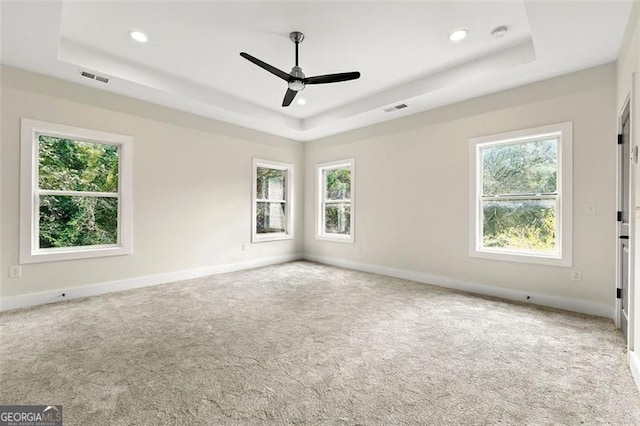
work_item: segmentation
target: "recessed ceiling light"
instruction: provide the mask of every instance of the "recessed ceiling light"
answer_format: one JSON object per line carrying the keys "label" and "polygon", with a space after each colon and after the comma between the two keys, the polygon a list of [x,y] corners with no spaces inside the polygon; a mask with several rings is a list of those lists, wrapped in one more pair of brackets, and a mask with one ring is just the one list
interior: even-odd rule
{"label": "recessed ceiling light", "polygon": [[449,38],[450,40],[455,42],[460,41],[466,38],[468,34],[468,30],[464,29],[457,29],[450,34]]}
{"label": "recessed ceiling light", "polygon": [[130,30],[129,33],[130,37],[134,40],[140,43],[145,43],[149,40],[148,39],[147,35],[141,31],[137,30]]}
{"label": "recessed ceiling light", "polygon": [[299,98],[297,101],[298,104],[301,105],[305,105],[307,101],[303,98]]}
{"label": "recessed ceiling light", "polygon": [[499,26],[495,28],[494,28],[492,32],[491,33],[492,36],[496,38],[501,38],[505,36],[508,33],[509,29],[507,26]]}

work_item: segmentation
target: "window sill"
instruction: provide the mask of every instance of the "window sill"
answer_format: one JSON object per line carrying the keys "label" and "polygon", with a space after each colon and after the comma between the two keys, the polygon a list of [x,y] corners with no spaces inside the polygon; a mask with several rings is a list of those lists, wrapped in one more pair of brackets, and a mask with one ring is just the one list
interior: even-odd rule
{"label": "window sill", "polygon": [[120,246],[92,246],[94,247],[76,248],[78,247],[70,248],[48,249],[39,250],[33,253],[21,253],[20,258],[20,264],[24,264],[46,262],[70,260],[125,255],[132,254],[132,249]]}
{"label": "window sill", "polygon": [[346,243],[354,243],[354,240],[352,235],[335,234],[325,234],[321,235],[316,235],[316,239],[318,240],[335,242]]}
{"label": "window sill", "polygon": [[572,259],[568,256],[563,257],[551,255],[539,255],[527,253],[522,253],[502,251],[476,250],[470,250],[469,255],[471,257],[479,258],[502,261],[516,262],[561,267],[572,267]]}
{"label": "window sill", "polygon": [[290,240],[294,238],[293,234],[283,233],[275,233],[271,234],[257,234],[252,235],[252,243],[269,242],[273,241]]}

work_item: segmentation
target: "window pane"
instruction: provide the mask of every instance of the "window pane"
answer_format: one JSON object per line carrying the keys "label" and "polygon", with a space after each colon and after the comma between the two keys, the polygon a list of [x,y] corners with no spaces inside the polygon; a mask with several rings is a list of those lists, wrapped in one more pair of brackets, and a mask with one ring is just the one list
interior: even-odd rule
{"label": "window pane", "polygon": [[62,190],[107,192],[118,192],[118,165],[119,159],[117,146],[96,143],[84,142],[50,136],[40,135],[38,141],[39,169],[39,189]]}
{"label": "window pane", "polygon": [[341,203],[339,204],[331,204],[325,205],[325,233],[332,234],[341,234],[350,235],[351,227],[351,203]]}
{"label": "window pane", "polygon": [[286,226],[285,211],[286,205],[285,203],[271,202],[257,202],[256,219],[256,230],[258,234],[271,233],[281,233],[286,232]]}
{"label": "window pane", "polygon": [[275,169],[262,167],[257,167],[257,199],[281,200],[285,200],[286,170]]}
{"label": "window pane", "polygon": [[483,148],[481,148],[483,177],[483,195],[556,193],[557,189],[557,139],[552,139]]}
{"label": "window pane", "polygon": [[94,245],[118,244],[118,198],[96,197],[62,196],[45,195],[40,197],[39,242],[39,248],[64,247],[72,247]]}
{"label": "window pane", "polygon": [[557,251],[556,244],[556,199],[528,199],[526,200],[483,201],[483,238],[482,245],[486,248],[492,248],[511,249],[553,253]]}
{"label": "window pane", "polygon": [[349,200],[351,197],[351,171],[349,167],[340,168],[325,170],[326,199],[335,200]]}

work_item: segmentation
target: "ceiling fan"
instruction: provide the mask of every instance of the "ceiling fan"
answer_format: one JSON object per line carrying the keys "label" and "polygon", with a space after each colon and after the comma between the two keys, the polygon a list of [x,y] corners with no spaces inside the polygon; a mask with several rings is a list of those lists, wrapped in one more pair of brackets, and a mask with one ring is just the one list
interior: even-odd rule
{"label": "ceiling fan", "polygon": [[298,63],[298,45],[304,40],[304,33],[296,31],[290,33],[289,37],[295,45],[295,65],[289,74],[275,67],[260,60],[245,52],[241,52],[240,56],[280,78],[288,83],[288,88],[285,94],[282,105],[284,107],[289,106],[298,92],[304,89],[307,84],[322,84],[346,81],[357,79],[361,76],[359,72],[349,72],[306,77]]}

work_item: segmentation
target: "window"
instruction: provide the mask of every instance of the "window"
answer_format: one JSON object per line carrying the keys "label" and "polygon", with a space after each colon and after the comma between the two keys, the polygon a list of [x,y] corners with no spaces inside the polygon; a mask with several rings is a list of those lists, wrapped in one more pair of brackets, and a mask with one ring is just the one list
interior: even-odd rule
{"label": "window", "polygon": [[21,186],[20,263],[28,263],[127,254],[132,252],[131,146],[132,138],[125,136],[26,119],[22,119],[21,146]]}
{"label": "window", "polygon": [[280,240],[293,238],[292,216],[293,212],[292,200],[293,176],[293,165],[284,163],[258,159],[253,160],[253,209],[252,242],[258,242]]}
{"label": "window", "polygon": [[334,241],[348,242],[352,243],[354,239],[354,203],[355,159],[344,160],[321,164],[317,165],[318,199],[318,209],[317,238]]}
{"label": "window", "polygon": [[486,137],[476,138],[470,141],[471,187],[470,212],[470,256],[562,266],[572,266],[572,183],[572,122],[558,124]]}

